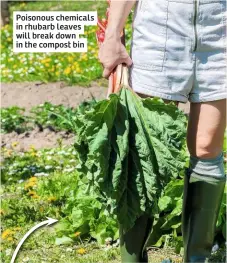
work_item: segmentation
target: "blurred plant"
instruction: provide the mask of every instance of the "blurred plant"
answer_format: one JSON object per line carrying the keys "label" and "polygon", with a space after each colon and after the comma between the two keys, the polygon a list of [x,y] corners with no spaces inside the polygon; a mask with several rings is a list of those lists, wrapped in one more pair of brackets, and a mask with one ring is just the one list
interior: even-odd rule
{"label": "blurred plant", "polygon": [[13,107],[3,108],[1,108],[1,133],[8,133],[14,131],[18,133],[21,133],[28,130],[32,128],[29,124],[28,124],[30,120],[29,116],[24,115],[25,110],[26,109],[15,106],[11,106]]}

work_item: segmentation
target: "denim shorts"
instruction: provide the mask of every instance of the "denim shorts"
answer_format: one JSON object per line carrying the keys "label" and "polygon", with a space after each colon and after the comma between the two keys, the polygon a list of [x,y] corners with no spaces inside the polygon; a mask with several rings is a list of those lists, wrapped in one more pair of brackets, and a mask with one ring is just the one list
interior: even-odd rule
{"label": "denim shorts", "polygon": [[227,77],[226,26],[226,0],[139,0],[136,4],[133,22],[133,30],[131,48],[130,53],[133,63],[130,69],[130,75],[129,80],[131,86],[135,92],[151,96],[159,97],[164,99],[185,102],[189,101],[194,102],[202,102],[219,100],[227,98],[226,75]]}

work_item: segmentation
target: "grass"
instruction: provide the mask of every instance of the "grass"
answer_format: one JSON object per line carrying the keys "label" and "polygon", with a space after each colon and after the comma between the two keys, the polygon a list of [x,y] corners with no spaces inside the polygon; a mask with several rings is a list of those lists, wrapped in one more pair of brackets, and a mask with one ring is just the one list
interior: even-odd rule
{"label": "grass", "polygon": [[[78,231],[76,227],[64,228],[58,229],[62,220],[70,220],[73,207],[76,203],[73,192],[80,191],[79,196],[83,195],[83,186],[79,180],[78,175],[75,171],[75,167],[77,160],[73,147],[68,147],[60,146],[56,149],[43,149],[38,151],[31,146],[30,151],[23,153],[18,153],[14,150],[17,145],[15,141],[10,149],[3,148],[2,179],[1,192],[2,202],[0,211],[2,224],[1,243],[1,257],[4,262],[9,262],[13,252],[20,240],[28,230],[36,224],[43,221],[48,217],[56,218],[60,221],[53,227],[44,227],[38,230],[28,238],[24,244],[17,262],[77,262],[81,263],[90,262],[108,262],[119,258],[119,253],[118,249],[113,249],[106,251],[106,245],[102,246],[96,242],[90,242],[94,239],[86,233],[82,236],[83,232],[76,232],[79,237],[75,237],[74,232]],[[62,238],[62,232],[70,236],[72,241],[68,244],[56,245],[57,238]],[[86,218],[82,223],[82,228],[86,223]],[[92,217],[94,217],[93,210],[92,211]],[[96,212],[98,208],[94,208]]]}
{"label": "grass", "polygon": [[[93,263],[120,263],[120,252],[119,247],[108,247],[99,243],[86,231],[88,218],[95,225],[95,213],[97,213],[98,206],[93,208],[88,206],[82,205],[85,208],[91,209],[91,214],[85,214],[85,221],[82,221],[82,225],[76,228],[75,223],[71,222],[76,214],[71,210],[80,210],[81,206],[76,204],[84,200],[78,198],[84,192],[80,191],[83,186],[79,184],[78,175],[75,171],[75,166],[77,162],[77,157],[75,152],[72,147],[59,146],[59,148],[37,150],[32,147],[28,152],[18,153],[13,148],[17,146],[14,142],[12,148],[3,150],[5,160],[2,164],[3,183],[0,192],[2,199],[1,210],[0,210],[2,226],[1,259],[5,262],[9,262],[13,252],[21,239],[28,230],[36,224],[45,220],[47,216],[58,219],[60,221],[53,226],[40,228],[27,239],[20,251],[17,262],[21,262],[38,263],[42,262]],[[149,262],[156,263],[160,263],[163,259],[170,258],[173,263],[183,262],[181,256],[176,254],[170,247],[167,246],[161,249],[154,246],[148,250]],[[209,262],[225,262],[225,250],[220,250],[213,254]],[[56,244],[58,238],[64,239],[64,235],[71,238],[70,242],[63,242]],[[62,227],[68,221],[70,221],[70,226]],[[105,228],[100,231],[105,233],[106,232]],[[75,233],[79,237],[75,239]],[[79,196],[76,194],[79,190]],[[95,234],[99,235],[99,231]]]}
{"label": "grass", "polygon": [[[25,242],[22,248],[19,253],[18,258],[16,262],[27,262],[31,263],[50,262],[68,262],[66,263],[75,262],[81,263],[96,262],[119,262],[118,260],[120,255],[118,249],[118,248],[107,250],[99,245],[95,242],[90,243],[86,246],[76,245],[55,245],[54,241],[56,236],[55,227],[48,226],[50,227],[44,227],[39,229],[30,236]],[[2,257],[8,262],[15,248],[16,244],[15,245],[7,249],[2,252]],[[19,241],[23,236],[30,228],[34,226],[34,222],[32,225],[31,223],[22,228],[24,229],[17,235]],[[83,247],[84,251],[80,249]]]}

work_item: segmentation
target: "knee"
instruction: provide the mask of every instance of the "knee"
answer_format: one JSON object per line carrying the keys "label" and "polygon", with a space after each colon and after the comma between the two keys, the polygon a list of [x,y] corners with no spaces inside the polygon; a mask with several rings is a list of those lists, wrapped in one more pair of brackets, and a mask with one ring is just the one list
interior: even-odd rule
{"label": "knee", "polygon": [[204,159],[208,159],[217,157],[220,153],[222,149],[221,148],[214,145],[213,144],[212,142],[206,141],[205,142],[201,141],[197,146],[197,152],[196,154],[198,158]]}
{"label": "knee", "polygon": [[195,147],[188,145],[188,148],[191,156],[194,156],[198,158],[205,159],[209,159],[214,158],[218,156],[222,150],[222,144],[218,144],[214,139],[208,136],[202,136],[198,138],[197,139],[197,140],[194,146]]}

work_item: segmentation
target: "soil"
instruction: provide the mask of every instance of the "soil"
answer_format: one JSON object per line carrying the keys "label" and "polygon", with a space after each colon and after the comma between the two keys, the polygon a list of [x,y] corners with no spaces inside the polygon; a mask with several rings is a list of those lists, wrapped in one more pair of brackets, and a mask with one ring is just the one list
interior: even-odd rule
{"label": "soil", "polygon": [[[104,81],[104,85],[100,85],[97,83],[92,83],[91,87],[69,86],[62,82],[50,83],[32,82],[26,82],[22,83],[1,83],[1,107],[19,106],[25,108],[27,112],[34,106],[47,102],[58,105],[61,104],[71,107],[77,107],[82,102],[93,98],[100,99],[104,99],[106,95],[107,89]],[[16,149],[20,151],[26,151],[32,144],[36,149],[45,148],[57,147],[59,139],[62,139],[63,145],[69,145],[73,143],[74,138],[73,134],[69,134],[65,132],[57,132],[47,129],[39,131],[38,127],[31,131],[20,134],[14,132],[1,135],[1,145],[9,148],[12,142],[17,142],[19,143]],[[184,110],[187,114],[189,111],[189,104],[180,104],[180,108]]]}
{"label": "soil", "polygon": [[10,148],[12,143],[14,142],[18,142],[18,144],[15,149],[15,150],[20,151],[24,151],[28,150],[31,146],[37,148],[35,149],[50,148],[56,147],[59,143],[59,139],[60,140],[62,141],[62,145],[71,145],[74,141],[74,134],[67,134],[69,133],[63,131],[59,132],[55,132],[50,130],[51,129],[44,129],[41,133],[38,128],[38,127],[33,130],[19,134],[15,132],[4,134],[1,137],[1,146],[3,147]]}
{"label": "soil", "polygon": [[30,110],[34,106],[36,106],[45,102],[50,102],[57,105],[62,104],[66,106],[74,107],[78,106],[82,102],[91,99],[94,97],[98,99],[104,99],[106,94],[106,88],[98,85],[97,83],[92,83],[92,87],[68,86],[64,82],[48,83],[40,83],[36,82],[32,83],[30,82],[24,83],[2,83],[1,88],[1,107],[9,107],[13,105],[26,108],[26,110]]}
{"label": "soil", "polygon": [[[27,112],[34,106],[44,103],[46,101],[57,105],[62,104],[71,107],[77,107],[82,102],[93,98],[100,99],[104,99],[106,95],[106,88],[95,83],[93,83],[91,87],[68,86],[62,82],[52,83],[40,83],[36,82],[32,83],[26,82],[24,83],[3,83],[1,86],[1,107],[19,106],[25,108]],[[45,129],[41,132],[38,128],[21,134],[14,132],[1,135],[1,145],[8,148],[10,147],[12,142],[17,142],[19,143],[15,150],[22,151],[26,151],[32,144],[36,149],[56,147],[60,138],[63,145],[69,145],[73,143],[74,139],[74,135],[66,132],[55,132],[49,129]]]}

